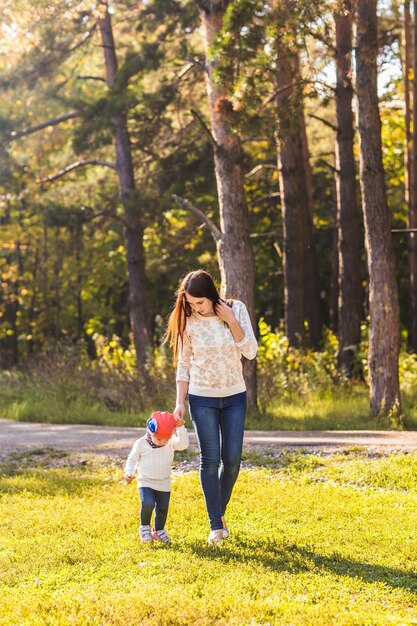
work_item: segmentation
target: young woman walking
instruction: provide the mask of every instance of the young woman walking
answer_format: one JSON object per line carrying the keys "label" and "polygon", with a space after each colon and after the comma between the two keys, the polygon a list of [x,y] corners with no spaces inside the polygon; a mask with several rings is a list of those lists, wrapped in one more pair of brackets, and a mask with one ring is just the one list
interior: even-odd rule
{"label": "young woman walking", "polygon": [[167,336],[173,349],[174,361],[177,366],[177,400],[174,415],[179,418],[184,418],[187,393],[190,413],[196,433],[200,454],[200,479],[210,523],[209,544],[218,544],[229,535],[225,514],[240,468],[246,410],[246,388],[243,376],[241,357],[255,359],[257,352],[257,343],[247,309],[244,303],[238,300],[223,301],[210,274],[202,269],[186,274],[176,294],[176,301],[168,323]]}

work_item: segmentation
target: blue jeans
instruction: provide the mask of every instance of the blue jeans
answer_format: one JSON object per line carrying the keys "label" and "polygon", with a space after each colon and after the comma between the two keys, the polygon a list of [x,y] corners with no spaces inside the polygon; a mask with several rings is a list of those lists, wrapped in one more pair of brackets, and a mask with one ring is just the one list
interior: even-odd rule
{"label": "blue jeans", "polygon": [[146,487],[139,487],[139,494],[141,503],[140,518],[140,522],[142,526],[150,525],[152,514],[154,510],[155,512],[154,526],[155,530],[160,530],[164,529],[167,517],[170,497],[170,492],[165,492],[159,491]]}
{"label": "blue jeans", "polygon": [[205,397],[193,395],[189,395],[189,404],[190,412],[196,433],[200,452],[200,479],[210,523],[211,530],[221,529],[223,526],[221,518],[224,514],[240,469],[247,401],[245,392],[226,397]]}

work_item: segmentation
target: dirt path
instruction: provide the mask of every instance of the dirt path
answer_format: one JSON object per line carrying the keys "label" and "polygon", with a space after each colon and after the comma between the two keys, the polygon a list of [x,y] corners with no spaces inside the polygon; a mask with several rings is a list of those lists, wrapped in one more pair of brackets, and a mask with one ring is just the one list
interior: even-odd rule
{"label": "dirt path", "polygon": [[[92,451],[124,454],[131,449],[133,441],[144,434],[145,430],[141,428],[118,427],[29,423],[0,419],[0,448],[28,449],[48,447],[70,451],[85,452]],[[245,431],[244,448],[262,448],[277,449],[285,447],[322,448],[331,448],[355,446],[364,446],[368,448],[400,449],[417,450],[417,431],[249,431]],[[190,448],[196,448],[195,433],[190,429]]]}

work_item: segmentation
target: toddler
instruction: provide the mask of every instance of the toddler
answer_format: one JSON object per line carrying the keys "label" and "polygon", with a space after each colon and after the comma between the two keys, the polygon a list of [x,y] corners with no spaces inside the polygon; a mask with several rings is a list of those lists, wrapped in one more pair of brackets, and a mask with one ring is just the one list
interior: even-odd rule
{"label": "toddler", "polygon": [[[165,528],[169,505],[171,484],[171,468],[175,450],[183,450],[187,448],[189,443],[188,434],[182,418],[176,418],[170,412],[153,412],[147,423],[146,435],[135,442],[126,462],[125,471],[125,482],[128,484],[132,482],[136,468],[139,493],[141,505],[139,534],[143,543],[159,541],[170,544],[171,540]],[[154,527],[151,529],[151,518],[155,510]]]}

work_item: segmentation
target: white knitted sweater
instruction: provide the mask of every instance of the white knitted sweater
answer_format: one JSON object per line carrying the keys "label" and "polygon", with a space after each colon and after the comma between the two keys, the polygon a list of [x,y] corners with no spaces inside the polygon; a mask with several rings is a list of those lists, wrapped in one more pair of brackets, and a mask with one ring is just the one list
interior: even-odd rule
{"label": "white knitted sweater", "polygon": [[171,491],[171,468],[175,450],[183,450],[187,448],[189,444],[189,439],[187,431],[185,427],[178,427],[175,431],[168,443],[164,446],[156,448],[151,447],[145,437],[136,440],[128,457],[125,468],[125,474],[132,476],[137,469],[137,479],[138,487],[149,487],[159,491]]}
{"label": "white knitted sweater", "polygon": [[180,344],[176,381],[185,381],[189,383],[188,394],[210,397],[225,397],[246,391],[243,375],[241,359],[242,355],[249,359],[255,359],[257,352],[257,343],[247,309],[243,302],[235,300],[232,307],[235,316],[245,334],[244,338],[239,343],[235,341],[228,325],[221,320],[217,315],[207,317],[194,312],[187,319],[182,345]]}

